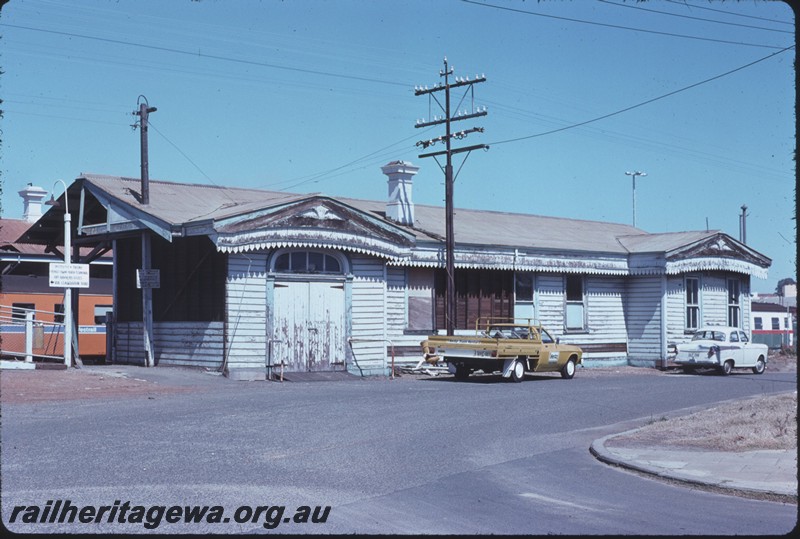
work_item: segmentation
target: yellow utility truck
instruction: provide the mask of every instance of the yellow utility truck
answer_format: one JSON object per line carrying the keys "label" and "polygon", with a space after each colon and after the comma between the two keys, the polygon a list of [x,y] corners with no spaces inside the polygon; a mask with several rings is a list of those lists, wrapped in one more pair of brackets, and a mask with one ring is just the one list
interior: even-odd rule
{"label": "yellow utility truck", "polygon": [[433,335],[421,343],[425,360],[430,363],[446,362],[449,370],[458,379],[465,379],[473,372],[479,370],[485,373],[501,372],[503,377],[519,383],[526,373],[559,372],[563,378],[572,379],[577,365],[582,363],[582,351],[578,346],[562,344],[551,336],[541,325],[533,323],[530,319],[513,319],[480,318],[476,323],[475,335]]}

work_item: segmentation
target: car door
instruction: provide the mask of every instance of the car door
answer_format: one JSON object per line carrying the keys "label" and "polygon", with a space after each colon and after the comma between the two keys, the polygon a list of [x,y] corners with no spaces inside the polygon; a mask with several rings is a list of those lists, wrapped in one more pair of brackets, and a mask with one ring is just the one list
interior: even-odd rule
{"label": "car door", "polygon": [[731,331],[728,338],[729,344],[729,350],[728,354],[725,354],[725,359],[732,359],[734,362],[734,366],[744,366],[744,355],[743,344],[740,340],[738,331]]}
{"label": "car door", "polygon": [[560,369],[559,359],[558,344],[546,330],[542,329],[540,332],[541,341],[542,343],[541,347],[538,371],[556,371]]}
{"label": "car door", "polygon": [[742,345],[742,360],[741,366],[746,366],[748,367],[755,366],[759,354],[759,350],[749,340],[746,333],[742,331],[739,331],[739,338]]}

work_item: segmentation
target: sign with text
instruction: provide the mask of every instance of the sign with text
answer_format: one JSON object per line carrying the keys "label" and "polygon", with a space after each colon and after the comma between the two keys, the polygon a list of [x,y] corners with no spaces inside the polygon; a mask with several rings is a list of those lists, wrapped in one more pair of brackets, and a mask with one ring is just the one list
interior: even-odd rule
{"label": "sign with text", "polygon": [[89,264],[65,263],[49,263],[49,287],[74,288],[88,288],[90,285],[89,268]]}
{"label": "sign with text", "polygon": [[137,288],[160,288],[160,270],[156,269],[137,269],[136,275],[137,283]]}

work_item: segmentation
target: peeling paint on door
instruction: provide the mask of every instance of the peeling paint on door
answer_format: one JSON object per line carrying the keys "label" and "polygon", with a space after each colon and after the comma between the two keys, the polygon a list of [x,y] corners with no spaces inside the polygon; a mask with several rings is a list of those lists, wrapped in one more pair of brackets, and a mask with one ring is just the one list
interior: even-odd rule
{"label": "peeling paint on door", "polygon": [[283,363],[287,372],[330,371],[344,365],[346,340],[345,331],[345,302],[344,289],[340,282],[306,282],[289,281],[276,284],[274,294],[274,338],[281,341],[282,345],[277,348],[273,364]]}

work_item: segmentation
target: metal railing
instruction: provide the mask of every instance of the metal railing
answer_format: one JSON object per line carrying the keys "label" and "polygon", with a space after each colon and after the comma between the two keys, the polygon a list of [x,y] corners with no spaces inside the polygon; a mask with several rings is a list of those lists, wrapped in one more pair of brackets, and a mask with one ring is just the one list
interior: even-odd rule
{"label": "metal railing", "polygon": [[45,311],[18,306],[0,305],[0,357],[22,358],[27,362],[32,362],[34,358],[49,359],[63,359],[64,322],[42,320],[45,316],[57,321],[59,316],[63,317],[63,313]]}

